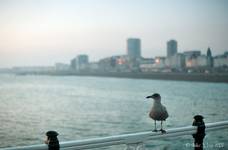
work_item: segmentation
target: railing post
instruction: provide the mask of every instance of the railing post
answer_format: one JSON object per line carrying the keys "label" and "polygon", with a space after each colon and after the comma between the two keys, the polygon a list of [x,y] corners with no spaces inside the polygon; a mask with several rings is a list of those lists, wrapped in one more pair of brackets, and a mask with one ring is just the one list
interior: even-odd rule
{"label": "railing post", "polygon": [[205,125],[203,119],[204,117],[200,115],[196,115],[195,117],[194,115],[194,120],[192,125],[195,126],[197,126],[197,131],[196,133],[192,135],[194,139],[194,149],[197,150],[203,150],[203,140],[205,136]]}
{"label": "railing post", "polygon": [[139,143],[137,143],[127,144],[127,146],[125,150],[145,150],[145,146],[143,142]]}
{"label": "railing post", "polygon": [[49,145],[48,146],[48,149],[51,150],[59,150],[60,146],[59,145],[59,141],[57,137],[58,135],[59,134],[55,131],[48,131],[46,134],[47,138],[45,142],[45,144]]}

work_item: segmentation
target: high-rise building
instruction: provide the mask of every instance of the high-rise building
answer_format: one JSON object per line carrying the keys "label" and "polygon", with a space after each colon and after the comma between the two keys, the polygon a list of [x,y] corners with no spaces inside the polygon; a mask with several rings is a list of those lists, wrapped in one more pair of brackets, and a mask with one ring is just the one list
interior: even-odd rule
{"label": "high-rise building", "polygon": [[78,55],[76,61],[77,59],[77,70],[79,71],[84,70],[88,67],[89,59],[88,55],[80,54],[82,55]]}
{"label": "high-rise building", "polygon": [[84,64],[88,64],[89,60],[88,55],[80,54],[82,55],[78,55],[77,58],[77,64],[81,65]]}
{"label": "high-rise building", "polygon": [[128,39],[127,40],[127,55],[131,58],[135,58],[133,59],[137,58],[140,58],[141,56],[141,40],[137,38],[130,38]]}
{"label": "high-rise building", "polygon": [[76,70],[77,66],[77,63],[76,58],[73,58],[70,63],[70,67],[72,70]]}
{"label": "high-rise building", "polygon": [[207,57],[212,57],[212,55],[210,47],[207,49]]}
{"label": "high-rise building", "polygon": [[207,66],[209,67],[213,67],[213,59],[210,47],[207,49]]}
{"label": "high-rise building", "polygon": [[167,57],[170,57],[175,55],[176,53],[177,55],[177,41],[175,40],[169,40],[167,43]]}
{"label": "high-rise building", "polygon": [[88,66],[89,62],[89,58],[88,55],[78,55],[77,57],[71,60],[71,68],[74,70],[80,71],[81,70],[85,70]]}

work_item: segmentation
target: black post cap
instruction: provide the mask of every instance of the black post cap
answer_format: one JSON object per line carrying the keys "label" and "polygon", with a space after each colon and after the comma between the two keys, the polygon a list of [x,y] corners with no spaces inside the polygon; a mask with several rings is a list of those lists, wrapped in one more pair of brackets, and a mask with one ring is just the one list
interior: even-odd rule
{"label": "black post cap", "polygon": [[48,131],[47,133],[46,131],[46,136],[51,137],[57,137],[59,134],[55,131]]}
{"label": "black post cap", "polygon": [[204,117],[200,115],[196,115],[195,117],[194,115],[194,119],[198,122],[198,121],[201,122],[203,121]]}

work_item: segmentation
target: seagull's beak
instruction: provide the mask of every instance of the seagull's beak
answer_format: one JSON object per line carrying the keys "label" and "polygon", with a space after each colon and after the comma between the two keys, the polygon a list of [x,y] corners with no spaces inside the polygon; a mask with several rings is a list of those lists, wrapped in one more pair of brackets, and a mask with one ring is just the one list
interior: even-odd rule
{"label": "seagull's beak", "polygon": [[148,99],[149,98],[154,98],[151,96],[147,96],[146,98]]}

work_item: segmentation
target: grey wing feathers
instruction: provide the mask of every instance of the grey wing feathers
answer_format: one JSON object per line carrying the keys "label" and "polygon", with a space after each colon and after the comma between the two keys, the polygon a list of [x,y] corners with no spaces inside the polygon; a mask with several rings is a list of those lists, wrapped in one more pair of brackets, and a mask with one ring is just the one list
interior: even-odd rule
{"label": "grey wing feathers", "polygon": [[168,117],[169,116],[167,110],[165,106],[163,106],[163,118],[165,121]]}

